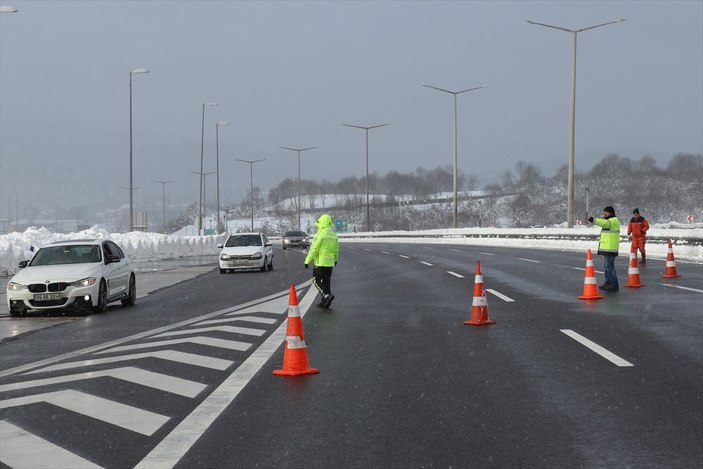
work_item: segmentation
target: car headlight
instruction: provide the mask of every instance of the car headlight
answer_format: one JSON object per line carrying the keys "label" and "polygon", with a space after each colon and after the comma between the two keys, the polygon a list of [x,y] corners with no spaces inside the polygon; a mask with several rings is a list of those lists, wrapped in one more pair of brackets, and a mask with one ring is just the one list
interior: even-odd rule
{"label": "car headlight", "polygon": [[75,282],[70,283],[71,286],[79,288],[82,287],[86,287],[94,285],[96,282],[96,278],[92,277],[88,277],[77,281]]}
{"label": "car headlight", "polygon": [[9,291],[13,291],[14,292],[28,289],[28,286],[13,282],[8,282],[7,286],[7,290]]}
{"label": "car headlight", "polygon": [[232,257],[225,253],[222,253],[220,257],[221,260],[228,260]]}
{"label": "car headlight", "polygon": [[289,239],[285,239],[283,240],[284,244],[290,244],[290,240]]}
{"label": "car headlight", "polygon": [[259,252],[256,253],[251,256],[252,259],[258,259],[262,258],[262,254]]}

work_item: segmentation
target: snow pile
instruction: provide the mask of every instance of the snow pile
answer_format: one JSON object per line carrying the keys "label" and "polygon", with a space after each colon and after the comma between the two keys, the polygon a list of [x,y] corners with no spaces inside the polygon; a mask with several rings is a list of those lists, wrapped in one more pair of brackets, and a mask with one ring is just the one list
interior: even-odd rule
{"label": "snow pile", "polygon": [[[148,232],[112,233],[96,226],[90,229],[68,234],[53,233],[45,228],[31,227],[23,233],[16,232],[0,235],[0,276],[12,275],[18,270],[18,262],[31,258],[30,246],[41,247],[51,242],[72,239],[109,239],[117,243],[132,261],[147,261],[182,258],[218,254],[217,244],[225,242],[226,234],[203,236],[166,235]],[[514,228],[476,228],[444,229],[408,232],[402,231],[363,233],[340,233],[343,242],[373,241],[377,237],[379,242],[457,244],[579,251],[585,252],[589,247],[595,254],[600,228],[589,226],[569,229],[560,227],[520,229]],[[691,225],[689,229],[668,224],[653,226],[648,235],[651,241],[647,244],[648,255],[666,259],[667,245],[664,240],[675,239],[675,256],[677,260],[703,261],[703,224]],[[621,242],[621,254],[626,254],[629,243]],[[194,233],[194,227],[185,230]]]}

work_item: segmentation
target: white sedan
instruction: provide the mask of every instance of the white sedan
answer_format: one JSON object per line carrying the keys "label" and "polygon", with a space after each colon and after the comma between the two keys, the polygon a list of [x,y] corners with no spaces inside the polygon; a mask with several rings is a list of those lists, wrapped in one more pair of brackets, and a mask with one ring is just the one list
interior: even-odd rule
{"label": "white sedan", "polygon": [[273,270],[273,255],[272,244],[263,233],[236,233],[229,236],[224,244],[218,244],[218,248],[222,249],[219,256],[219,268],[221,274],[231,270],[248,269],[258,269],[262,271]]}
{"label": "white sedan", "polygon": [[125,306],[132,306],[136,300],[136,283],[135,274],[130,262],[120,247],[110,240],[81,239],[51,243],[39,249],[30,261],[22,261],[19,265],[21,269],[7,284],[7,304],[11,316],[21,316],[29,310],[56,310],[66,308],[72,308],[80,312],[86,311],[98,313],[104,311],[109,303],[119,300]]}

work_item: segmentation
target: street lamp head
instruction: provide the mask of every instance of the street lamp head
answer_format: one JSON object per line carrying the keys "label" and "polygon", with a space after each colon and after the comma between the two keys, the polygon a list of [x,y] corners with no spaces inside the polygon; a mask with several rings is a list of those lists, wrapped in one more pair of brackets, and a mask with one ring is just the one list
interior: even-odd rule
{"label": "street lamp head", "polygon": [[202,104],[204,105],[202,106],[218,106],[220,105],[216,102],[206,102]]}
{"label": "street lamp head", "polygon": [[130,74],[144,74],[149,73],[149,70],[148,70],[144,68],[138,68],[131,71]]}
{"label": "street lamp head", "polygon": [[0,6],[0,13],[16,13],[18,10],[15,8],[11,6]]}
{"label": "street lamp head", "polygon": [[224,126],[229,125],[229,122],[223,121],[219,122],[215,125],[219,125]]}

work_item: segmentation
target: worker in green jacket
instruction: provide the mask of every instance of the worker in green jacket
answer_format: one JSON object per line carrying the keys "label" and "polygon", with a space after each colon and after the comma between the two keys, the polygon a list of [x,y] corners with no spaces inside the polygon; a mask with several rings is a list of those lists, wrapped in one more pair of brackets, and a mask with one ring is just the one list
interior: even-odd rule
{"label": "worker in green jacket", "polygon": [[620,224],[618,219],[616,218],[614,209],[611,205],[604,208],[604,214],[603,218],[597,218],[589,217],[588,221],[593,223],[602,228],[600,236],[598,250],[597,254],[604,256],[605,262],[605,283],[599,286],[600,290],[611,291],[619,291],[619,286],[614,263],[618,254],[620,238]]}
{"label": "worker in green jacket", "polygon": [[337,264],[339,256],[339,247],[337,234],[332,230],[333,222],[332,217],[328,214],[323,214],[318,219],[315,224],[317,231],[314,237],[308,253],[304,262],[306,270],[310,262],[314,262],[313,277],[313,283],[320,293],[321,300],[317,307],[328,309],[335,297],[331,293],[331,278],[333,269]]}

